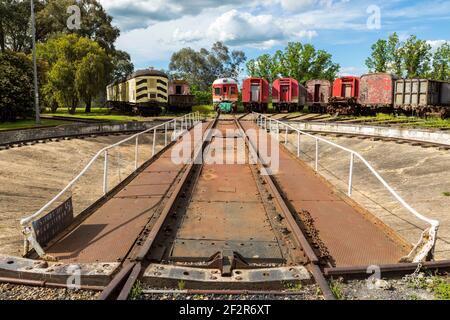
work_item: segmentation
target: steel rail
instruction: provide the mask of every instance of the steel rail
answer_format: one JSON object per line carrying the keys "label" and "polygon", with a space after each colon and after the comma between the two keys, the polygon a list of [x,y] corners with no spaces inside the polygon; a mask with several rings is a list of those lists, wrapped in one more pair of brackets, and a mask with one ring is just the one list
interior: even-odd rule
{"label": "steel rail", "polygon": [[268,172],[255,145],[250,139],[239,121],[235,118],[234,120],[249,149],[251,149],[256,156],[258,161],[261,165],[261,169],[263,176],[275,198],[280,206],[284,216],[287,220],[290,228],[298,245],[302,247],[309,261],[308,268],[319,286],[326,300],[335,300],[335,297],[330,288],[323,274],[318,265],[319,259],[295,220],[292,213],[281,194],[272,176]]}
{"label": "steel rail", "polygon": [[[429,254],[433,252],[436,242],[438,229],[440,224],[438,220],[431,219],[419,213],[406,202],[384,179],[370,164],[362,155],[355,151],[337,144],[328,140],[298,129],[289,124],[269,117],[265,115],[253,112],[254,117],[258,126],[262,127],[266,130],[270,130],[272,133],[272,123],[276,123],[276,134],[279,141],[280,125],[285,128],[286,132],[290,129],[302,135],[315,139],[316,143],[315,172],[318,172],[319,154],[319,141],[335,147],[349,153],[350,155],[350,164],[348,190],[348,196],[352,197],[353,167],[355,157],[359,159],[377,179],[391,194],[401,205],[417,218],[431,225],[430,228],[424,231],[421,238],[410,254],[410,255],[414,253],[425,237],[425,234],[428,233],[429,238],[427,242],[413,258],[413,262],[419,262],[427,258]],[[298,140],[297,150],[300,151],[300,145]]]}

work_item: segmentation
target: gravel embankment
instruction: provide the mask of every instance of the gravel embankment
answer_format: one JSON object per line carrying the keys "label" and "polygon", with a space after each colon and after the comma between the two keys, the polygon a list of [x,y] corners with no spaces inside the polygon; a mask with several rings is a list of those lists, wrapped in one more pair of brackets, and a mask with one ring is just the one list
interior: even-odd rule
{"label": "gravel embankment", "polygon": [[100,292],[79,290],[57,289],[52,288],[34,287],[17,285],[5,284],[0,284],[0,300],[95,300]]}

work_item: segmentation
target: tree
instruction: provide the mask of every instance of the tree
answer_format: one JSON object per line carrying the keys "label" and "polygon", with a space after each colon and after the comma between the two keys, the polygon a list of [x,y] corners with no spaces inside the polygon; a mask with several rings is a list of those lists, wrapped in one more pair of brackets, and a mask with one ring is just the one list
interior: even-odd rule
{"label": "tree", "polygon": [[31,60],[25,54],[12,52],[7,50],[0,53],[0,121],[15,121],[19,117],[24,118],[33,114],[33,96],[32,77],[33,73]]}
{"label": "tree", "polygon": [[254,77],[258,77],[266,79],[271,83],[278,77],[279,73],[279,66],[275,62],[273,58],[268,54],[263,54],[257,58],[248,61],[247,65],[247,71],[248,75]]}
{"label": "tree", "polygon": [[366,60],[366,64],[370,71],[371,72],[385,72],[389,69],[390,54],[388,48],[388,43],[386,40],[380,39],[371,47],[372,51],[372,55]]}
{"label": "tree", "polygon": [[418,38],[412,34],[403,45],[401,50],[403,58],[403,63],[407,78],[425,77],[430,71],[431,47],[426,41],[417,39]]}
{"label": "tree", "polygon": [[[47,0],[45,6],[37,14],[36,20],[37,28],[37,41],[44,42],[49,39],[56,33],[64,32],[65,33],[75,33],[82,37],[85,37],[95,41],[110,54],[115,51],[114,43],[120,34],[120,30],[112,25],[112,17],[108,15],[100,3],[96,0]],[[80,9],[81,18],[80,25],[80,29],[76,29],[70,30],[67,25],[67,21],[72,14],[67,12],[67,8],[72,5],[77,5]]]}
{"label": "tree", "polygon": [[430,76],[431,69],[430,65],[431,57],[431,47],[426,41],[417,39],[417,37],[412,35],[404,42],[400,42],[397,34],[393,33],[389,37],[387,41],[382,39],[378,40],[372,47],[372,54],[366,61],[367,66],[371,72],[389,72],[395,74],[400,77],[407,77],[411,78],[416,77],[426,77]]}
{"label": "tree", "polygon": [[388,66],[387,71],[401,77],[403,75],[402,56],[401,44],[398,36],[395,32],[389,36],[387,44],[387,49],[389,54],[388,57]]}
{"label": "tree", "polygon": [[171,78],[182,78],[187,80],[193,85],[197,85],[200,91],[206,91],[214,80],[220,77],[228,77],[237,78],[242,71],[241,65],[246,61],[245,54],[241,51],[230,51],[222,42],[216,42],[210,51],[203,48],[198,51],[196,51],[191,48],[184,48],[173,54],[169,66],[169,70],[171,74]]}
{"label": "tree", "polygon": [[254,60],[250,60],[247,66],[247,71],[249,75],[263,77],[271,81],[280,76],[293,78],[302,83],[312,79],[327,79],[331,81],[335,78],[340,66],[332,61],[332,55],[323,50],[316,50],[314,46],[310,44],[303,44],[299,42],[291,42],[283,51],[279,50],[272,56],[266,54],[261,56]]}
{"label": "tree", "polygon": [[84,37],[80,37],[74,34],[59,37],[48,41],[44,44],[38,45],[38,54],[39,58],[44,60],[49,64],[48,81],[43,90],[46,101],[67,107],[73,114],[80,101],[86,102],[86,112],[90,112],[92,98],[98,95],[101,90],[106,86],[106,82],[111,69],[111,60],[102,47],[96,42]]}
{"label": "tree", "polygon": [[438,48],[433,56],[433,61],[432,65],[433,69],[432,74],[433,79],[438,80],[446,81],[450,81],[450,43],[445,43]]}
{"label": "tree", "polygon": [[123,79],[132,74],[134,70],[134,66],[128,53],[120,50],[116,50],[112,56],[112,63],[114,67],[113,70],[110,80],[114,81]]}

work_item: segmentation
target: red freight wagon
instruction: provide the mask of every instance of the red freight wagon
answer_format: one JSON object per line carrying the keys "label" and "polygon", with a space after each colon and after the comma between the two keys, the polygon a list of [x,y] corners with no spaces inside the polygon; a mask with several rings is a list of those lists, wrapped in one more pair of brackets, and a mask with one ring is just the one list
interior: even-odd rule
{"label": "red freight wagon", "polygon": [[327,105],[331,96],[332,88],[331,82],[327,80],[311,80],[306,82],[307,96],[307,104],[310,112],[315,112],[322,113],[326,112]]}
{"label": "red freight wagon", "polygon": [[248,112],[255,111],[262,112],[266,112],[268,107],[269,93],[269,84],[267,80],[260,78],[251,77],[244,80],[242,90],[242,100],[244,107]]}
{"label": "red freight wagon", "polygon": [[360,86],[358,102],[364,110],[362,110],[364,113],[373,111],[389,113],[393,112],[394,96],[394,90],[396,77],[394,75],[387,73],[374,73],[363,75],[360,80]]}
{"label": "red freight wagon", "polygon": [[277,112],[285,111],[290,112],[297,110],[299,103],[299,85],[297,80],[290,78],[282,78],[274,81],[272,87],[272,102],[274,107]]}
{"label": "red freight wagon", "polygon": [[328,106],[327,111],[332,114],[336,113],[343,114],[360,114],[360,109],[357,104],[357,100],[359,95],[359,88],[360,78],[352,76],[347,76],[340,78],[336,79],[333,84],[332,97]]}

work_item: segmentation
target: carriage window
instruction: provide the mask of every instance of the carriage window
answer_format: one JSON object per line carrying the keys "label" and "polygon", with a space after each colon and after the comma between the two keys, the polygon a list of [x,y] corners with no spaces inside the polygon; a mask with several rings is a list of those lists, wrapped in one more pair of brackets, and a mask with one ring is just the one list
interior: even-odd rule
{"label": "carriage window", "polygon": [[230,87],[230,95],[234,95],[236,92],[235,91],[235,87]]}
{"label": "carriage window", "polygon": [[221,91],[220,88],[216,88],[214,89],[214,93],[216,96],[220,95]]}
{"label": "carriage window", "polygon": [[226,93],[227,93],[227,88],[225,85],[223,88],[223,92]]}

